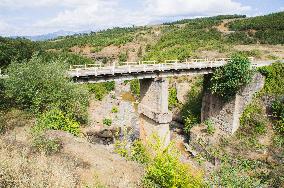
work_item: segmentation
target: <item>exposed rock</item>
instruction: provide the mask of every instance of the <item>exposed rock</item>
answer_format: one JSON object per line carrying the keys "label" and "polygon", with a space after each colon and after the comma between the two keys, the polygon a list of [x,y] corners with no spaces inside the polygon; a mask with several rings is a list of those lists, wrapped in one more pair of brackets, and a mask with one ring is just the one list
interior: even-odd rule
{"label": "exposed rock", "polygon": [[187,100],[187,97],[190,86],[190,83],[186,82],[182,82],[184,83],[176,83],[175,85],[177,93],[177,97],[178,101],[182,103],[183,104],[185,104]]}

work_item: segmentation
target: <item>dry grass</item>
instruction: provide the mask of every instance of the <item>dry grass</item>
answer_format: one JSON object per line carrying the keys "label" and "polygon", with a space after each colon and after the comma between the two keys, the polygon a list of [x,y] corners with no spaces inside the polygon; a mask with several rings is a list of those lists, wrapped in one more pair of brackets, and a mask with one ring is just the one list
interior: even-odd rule
{"label": "dry grass", "polygon": [[34,188],[32,187],[41,188],[39,187],[52,188],[79,187],[79,177],[76,173],[76,165],[71,162],[69,162],[56,156],[46,156],[43,154],[31,154],[29,148],[24,146],[18,146],[21,144],[10,143],[6,143],[0,139],[0,187],[3,188],[17,187],[22,188]]}

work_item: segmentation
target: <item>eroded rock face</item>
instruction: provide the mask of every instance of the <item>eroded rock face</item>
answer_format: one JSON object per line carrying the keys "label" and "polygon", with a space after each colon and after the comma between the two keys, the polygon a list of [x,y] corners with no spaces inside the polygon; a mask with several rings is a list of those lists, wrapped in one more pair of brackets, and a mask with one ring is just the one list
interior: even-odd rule
{"label": "eroded rock face", "polygon": [[190,83],[186,82],[182,82],[184,83],[176,83],[175,86],[177,93],[177,98],[180,103],[185,104],[187,102],[187,98],[190,87]]}

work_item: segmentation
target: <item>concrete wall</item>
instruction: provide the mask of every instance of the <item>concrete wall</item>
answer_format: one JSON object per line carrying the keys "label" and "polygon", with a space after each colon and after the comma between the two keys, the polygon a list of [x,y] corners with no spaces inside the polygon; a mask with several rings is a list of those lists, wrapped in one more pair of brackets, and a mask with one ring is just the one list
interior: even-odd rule
{"label": "concrete wall", "polygon": [[[212,94],[208,92],[204,93],[202,104],[202,109],[201,120],[203,121],[210,118],[218,128],[232,135],[238,128],[240,124],[240,118],[246,106],[250,103],[252,99],[254,94],[262,89],[264,85],[265,78],[258,72],[253,78],[252,82],[241,90],[233,99],[228,102],[224,102],[223,100]],[[208,76],[207,79],[211,79]]]}

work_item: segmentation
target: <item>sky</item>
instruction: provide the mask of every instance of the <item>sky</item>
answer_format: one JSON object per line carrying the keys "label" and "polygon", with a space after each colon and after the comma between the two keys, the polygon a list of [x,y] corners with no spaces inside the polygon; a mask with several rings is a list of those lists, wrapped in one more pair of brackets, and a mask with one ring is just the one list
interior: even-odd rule
{"label": "sky", "polygon": [[249,16],[253,16],[262,15],[274,12],[284,11],[284,0],[0,0],[0,36],[30,36],[55,32],[60,30],[77,32],[84,31],[96,31],[102,29],[110,28],[118,26],[120,27],[136,25],[138,26],[143,25],[156,24],[185,18],[189,18],[218,15],[223,14],[245,14]]}

